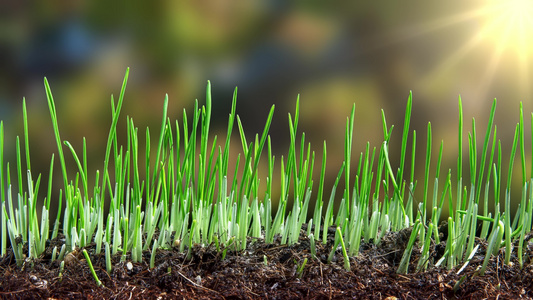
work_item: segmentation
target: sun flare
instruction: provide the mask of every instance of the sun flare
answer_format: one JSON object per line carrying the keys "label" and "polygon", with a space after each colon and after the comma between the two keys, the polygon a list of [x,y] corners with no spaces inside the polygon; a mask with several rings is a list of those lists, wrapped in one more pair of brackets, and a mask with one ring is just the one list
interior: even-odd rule
{"label": "sun flare", "polygon": [[530,81],[533,70],[533,0],[478,0],[478,4],[454,14],[446,15],[425,23],[418,24],[403,31],[400,36],[406,39],[422,36],[427,36],[442,30],[453,30],[460,27],[470,35],[457,44],[453,51],[446,53],[436,65],[420,79],[420,86],[429,86],[433,89],[449,77],[454,68],[471,62],[473,57],[483,59],[485,63],[485,70],[478,73],[476,93],[482,100],[488,95],[491,87],[498,76],[505,72],[513,76],[516,89],[522,97],[529,97],[532,91]]}
{"label": "sun flare", "polygon": [[519,55],[528,57],[533,54],[533,1],[529,0],[491,0],[489,7],[492,12],[487,14],[485,24],[482,30],[484,30],[487,38],[505,48],[517,51]]}

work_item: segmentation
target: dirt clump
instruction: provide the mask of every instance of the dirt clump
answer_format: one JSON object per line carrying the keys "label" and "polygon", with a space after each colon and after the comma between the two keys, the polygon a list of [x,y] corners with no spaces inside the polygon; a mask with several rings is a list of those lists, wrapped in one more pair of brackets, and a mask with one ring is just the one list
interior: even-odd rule
{"label": "dirt clump", "polygon": [[[359,255],[350,259],[351,271],[345,271],[341,250],[337,248],[332,260],[328,262],[333,242],[333,234],[326,244],[316,241],[316,257],[311,254],[309,241],[303,230],[298,243],[289,246],[280,244],[279,238],[272,244],[266,244],[260,239],[249,239],[246,250],[238,251],[216,249],[215,245],[196,245],[183,253],[175,249],[159,249],[156,254],[154,269],[149,267],[151,251],[144,251],[142,263],[132,263],[129,255],[122,261],[120,252],[112,258],[112,271],[107,273],[104,253],[94,254],[94,244],[86,247],[97,275],[103,285],[98,287],[80,250],[76,252],[62,272],[58,261],[51,262],[51,252],[48,248],[39,259],[25,261],[22,267],[17,266],[12,252],[0,259],[0,299],[227,299],[457,299],[533,299],[533,266],[530,259],[525,260],[521,269],[515,256],[510,266],[503,264],[503,254],[492,257],[484,277],[477,273],[477,268],[483,264],[486,246],[482,241],[479,249],[466,268],[457,274],[461,266],[450,270],[435,266],[435,262],[442,256],[442,245],[433,245],[428,270],[421,272],[415,272],[419,257],[419,247],[413,250],[408,274],[397,274],[396,271],[406,245],[402,241],[409,237],[409,228],[405,232],[387,233],[379,244],[362,242]],[[59,239],[50,242],[49,249],[59,243]]]}

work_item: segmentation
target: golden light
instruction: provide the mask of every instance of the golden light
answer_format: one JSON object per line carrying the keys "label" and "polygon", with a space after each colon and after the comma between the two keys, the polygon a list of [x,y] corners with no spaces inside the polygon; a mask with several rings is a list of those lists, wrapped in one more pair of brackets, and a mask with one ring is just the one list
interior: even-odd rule
{"label": "golden light", "polygon": [[[430,22],[419,24],[406,30],[401,34],[405,38],[428,35],[441,30],[461,28],[461,26],[470,32],[470,36],[456,45],[454,51],[446,54],[421,80],[421,85],[435,88],[448,78],[452,77],[453,71],[459,66],[464,67],[467,62],[472,61],[472,57],[481,58],[485,61],[485,69],[478,74],[477,93],[482,99],[492,85],[496,75],[505,72],[514,75],[517,86],[522,96],[529,96],[532,91],[530,84],[530,75],[533,71],[531,64],[533,63],[533,0],[478,0],[478,4],[467,10],[435,19]],[[469,30],[472,23],[478,25],[474,30]]]}
{"label": "golden light", "polygon": [[489,3],[490,12],[486,15],[485,25],[482,30],[486,33],[486,38],[505,48],[515,50],[521,56],[527,57],[533,54],[533,0],[491,0]]}
{"label": "golden light", "polygon": [[516,68],[517,80],[520,89],[524,95],[529,95],[530,91],[529,82],[530,78],[529,71],[530,57],[533,56],[533,0],[489,0],[488,12],[484,17],[485,21],[480,33],[484,39],[494,44],[494,50],[492,56],[488,62],[487,69],[482,79],[479,87],[480,91],[485,91],[491,84],[499,66],[513,60],[518,64]]}

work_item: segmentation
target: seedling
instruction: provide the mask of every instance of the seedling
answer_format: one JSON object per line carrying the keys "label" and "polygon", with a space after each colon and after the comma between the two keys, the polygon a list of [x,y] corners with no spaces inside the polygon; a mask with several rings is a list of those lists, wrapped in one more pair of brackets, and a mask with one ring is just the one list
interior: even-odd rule
{"label": "seedling", "polygon": [[88,265],[90,269],[91,273],[95,280],[97,284],[97,286],[101,286],[102,284],[97,275],[95,271],[89,256],[86,250],[84,248],[83,251],[82,251],[86,259]]}
{"label": "seedling", "polygon": [[301,265],[300,264],[297,268],[296,274],[298,278],[302,278],[304,269],[307,263],[308,259],[306,258],[305,258]]}
{"label": "seedling", "polygon": [[[120,252],[122,262],[130,255],[133,262],[142,262],[142,252],[151,250],[150,267],[154,267],[157,250],[175,247],[180,251],[191,251],[194,245],[214,244],[224,260],[228,251],[241,251],[246,249],[249,236],[272,244],[277,239],[288,245],[298,242],[303,224],[308,223],[307,234],[311,242],[311,257],[316,258],[316,242],[327,244],[329,227],[337,229],[330,260],[340,244],[346,270],[350,269],[349,258],[358,255],[362,239],[379,245],[387,233],[411,227],[412,231],[397,272],[407,273],[413,247],[422,247],[422,256],[416,269],[421,271],[431,266],[430,245],[440,242],[438,226],[441,217],[448,220],[448,234],[445,251],[436,264],[453,268],[468,263],[481,244],[476,241],[477,228],[481,227],[479,238],[488,239],[489,245],[480,274],[485,271],[489,258],[503,247],[507,265],[515,254],[521,267],[524,259],[524,238],[531,232],[533,211],[533,179],[527,178],[525,136],[522,105],[510,153],[506,187],[502,190],[502,143],[498,141],[494,121],[496,100],[491,108],[483,145],[479,152],[475,120],[468,135],[468,174],[463,174],[463,122],[462,103],[459,97],[459,115],[457,165],[441,175],[443,141],[436,156],[432,153],[433,141],[432,125],[428,124],[426,134],[424,174],[415,174],[417,131],[410,131],[412,93],[408,97],[402,133],[399,161],[392,161],[389,151],[394,126],[388,126],[382,110],[383,142],[374,148],[369,143],[359,157],[352,157],[354,134],[355,104],[346,120],[344,154],[333,188],[325,186],[327,151],[324,143],[316,193],[315,152],[299,131],[299,98],[294,113],[288,115],[290,141],[287,153],[276,160],[273,155],[269,129],[273,119],[274,105],[269,111],[263,131],[248,141],[244,126],[236,114],[237,92],[235,88],[228,124],[226,140],[220,143],[210,133],[212,103],[210,82],[207,84],[205,106],[195,102],[192,113],[184,110],[182,120],[172,120],[167,116],[169,97],[165,96],[160,128],[154,145],[150,144],[152,136],[149,128],[142,134],[131,117],[120,119],[129,73],[127,69],[118,99],[111,97],[112,120],[107,139],[103,166],[95,175],[95,187],[89,187],[88,163],[86,140],[79,150],[60,136],[61,118],[57,113],[51,88],[45,78],[44,83],[57,150],[51,157],[47,190],[41,210],[41,220],[37,219],[39,188],[42,177],[32,173],[29,149],[31,124],[23,101],[23,138],[5,143],[4,123],[0,120],[0,215],[1,219],[0,255],[6,255],[9,241],[18,266],[22,265],[24,257],[37,258],[44,252],[47,240],[64,233],[65,240],[58,255],[56,247],[52,258],[62,260],[68,252],[95,242],[95,253],[99,253],[104,243],[107,271],[112,272],[111,256]],[[522,181],[522,198],[514,218],[510,209],[512,172],[517,150],[520,154]],[[240,154],[234,166],[230,165],[230,152],[235,120],[238,128]],[[55,160],[59,160],[62,181],[58,198],[52,199],[53,177]],[[4,161],[4,147],[14,147],[16,152],[15,167]],[[50,203],[56,201],[58,209],[54,225],[50,231]],[[68,171],[65,154],[72,156],[77,171]],[[415,196],[419,179],[424,181],[419,202]],[[268,178],[260,178],[261,165],[267,165]],[[312,218],[308,220],[309,202],[315,202]],[[324,212],[324,190],[330,190],[329,199]],[[273,199],[273,188],[277,185],[280,191],[279,199]],[[125,123],[126,132],[117,131],[119,122]],[[518,239],[518,249],[512,254],[513,239]],[[411,146],[411,165],[405,164]],[[125,144],[119,144],[119,136],[125,134]],[[276,162],[280,168],[279,175],[274,172]],[[144,134],[146,143],[142,145],[139,137]],[[449,211],[442,210],[447,202]]]}

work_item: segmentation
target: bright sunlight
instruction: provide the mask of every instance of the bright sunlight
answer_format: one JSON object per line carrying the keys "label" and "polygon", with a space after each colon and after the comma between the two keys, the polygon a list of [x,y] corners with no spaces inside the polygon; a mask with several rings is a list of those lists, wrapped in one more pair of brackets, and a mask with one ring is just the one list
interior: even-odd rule
{"label": "bright sunlight", "polygon": [[510,48],[516,50],[518,54],[524,57],[530,56],[533,51],[533,1],[529,0],[492,0],[490,7],[492,11],[487,17],[485,28],[482,30],[486,31],[486,37],[505,48]]}
{"label": "bright sunlight", "polygon": [[476,7],[440,18],[405,29],[402,36],[407,39],[419,36],[426,36],[441,30],[454,30],[459,27],[466,31],[470,24],[479,24],[463,42],[458,44],[455,50],[447,54],[421,80],[421,86],[433,86],[449,77],[452,69],[469,61],[474,57],[480,55],[486,59],[485,71],[479,74],[477,93],[482,98],[489,95],[484,95],[492,84],[497,73],[506,71],[516,75],[516,82],[523,95],[529,95],[531,91],[529,85],[530,81],[531,65],[533,61],[533,0],[481,0]]}
{"label": "bright sunlight", "polygon": [[495,73],[500,65],[506,62],[502,61],[506,59],[518,58],[517,74],[521,89],[529,95],[529,72],[528,67],[531,61],[530,60],[533,55],[533,1],[529,0],[490,0],[489,11],[484,17],[485,21],[484,26],[481,30],[480,35],[486,40],[494,44],[493,54],[488,63],[486,72],[481,81],[480,89],[484,89],[491,84]]}

